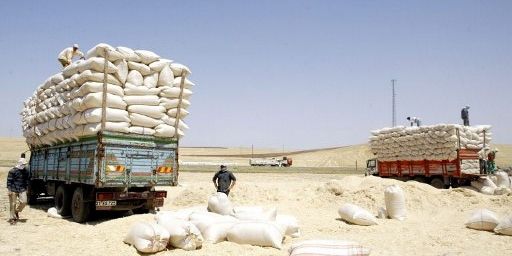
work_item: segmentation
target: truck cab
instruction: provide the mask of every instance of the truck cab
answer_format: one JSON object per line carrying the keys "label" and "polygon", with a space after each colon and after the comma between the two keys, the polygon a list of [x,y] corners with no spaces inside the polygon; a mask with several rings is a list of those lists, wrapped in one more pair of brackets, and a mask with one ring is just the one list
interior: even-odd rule
{"label": "truck cab", "polygon": [[366,165],[365,176],[376,175],[378,175],[378,170],[377,166],[378,162],[376,158],[372,158],[367,160]]}

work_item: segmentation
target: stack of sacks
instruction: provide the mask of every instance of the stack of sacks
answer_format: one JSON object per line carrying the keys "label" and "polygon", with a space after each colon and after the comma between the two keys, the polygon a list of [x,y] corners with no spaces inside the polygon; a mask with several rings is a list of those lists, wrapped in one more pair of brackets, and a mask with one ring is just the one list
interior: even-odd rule
{"label": "stack of sacks", "polygon": [[[23,132],[28,144],[33,146],[50,145],[76,140],[82,137],[96,134],[101,128],[103,93],[103,82],[107,78],[106,113],[106,131],[152,135],[164,137],[183,136],[184,132],[188,127],[182,120],[188,113],[187,109],[190,104],[189,98],[192,94],[191,88],[194,84],[185,77],[192,72],[185,66],[162,58],[152,52],[143,50],[135,50],[125,47],[119,47],[115,48],[106,44],[99,44],[87,52],[87,58],[73,63],[65,68],[59,73],[47,79],[24,104],[21,114]],[[105,64],[105,52],[107,52],[107,61]],[[183,91],[180,87],[183,80]]]}
{"label": "stack of sacks", "polygon": [[[401,126],[372,131],[372,135],[369,139],[371,151],[382,161],[411,160],[451,160],[456,159],[459,140],[457,136],[457,130],[459,131],[461,148],[466,149],[481,149],[484,145],[484,136],[486,145],[490,143],[492,137],[491,126],[464,126],[453,124],[439,124],[437,125],[418,127],[405,127]],[[478,173],[480,169],[476,161],[468,161],[463,163],[463,168],[467,168],[464,173]]]}

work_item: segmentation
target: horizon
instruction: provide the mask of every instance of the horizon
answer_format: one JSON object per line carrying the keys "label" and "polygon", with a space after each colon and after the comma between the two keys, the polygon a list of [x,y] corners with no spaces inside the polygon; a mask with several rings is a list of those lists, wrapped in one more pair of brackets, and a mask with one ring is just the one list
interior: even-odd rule
{"label": "horizon", "polygon": [[84,53],[99,43],[149,50],[186,65],[193,71],[189,79],[196,83],[191,100],[190,114],[184,121],[191,127],[179,143],[186,147],[249,147],[295,150],[367,144],[370,131],[392,125],[391,80],[396,78],[397,104],[397,125],[406,125],[406,116],[418,116],[424,125],[443,123],[461,123],[460,109],[470,104],[470,124],[492,124],[493,144],[512,144],[510,102],[512,78],[510,74],[512,36],[510,32],[512,1],[398,1],[388,2],[336,1],[265,1],[252,2],[155,1],[150,5],[118,1],[90,1],[77,3],[85,14],[68,11],[65,1],[40,2],[34,1],[0,2],[3,60],[0,67],[3,71],[0,81],[4,90],[0,97],[5,106],[1,110],[0,136],[22,136],[19,112],[25,99],[32,95],[37,86],[60,69],[56,54],[76,42]]}

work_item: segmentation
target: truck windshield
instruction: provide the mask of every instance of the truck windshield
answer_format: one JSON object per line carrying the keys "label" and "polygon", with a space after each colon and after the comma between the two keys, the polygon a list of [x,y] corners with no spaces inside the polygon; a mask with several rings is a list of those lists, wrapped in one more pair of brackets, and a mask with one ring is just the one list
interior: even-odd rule
{"label": "truck windshield", "polygon": [[376,165],[376,161],[375,159],[371,159],[367,161],[367,167],[375,167]]}

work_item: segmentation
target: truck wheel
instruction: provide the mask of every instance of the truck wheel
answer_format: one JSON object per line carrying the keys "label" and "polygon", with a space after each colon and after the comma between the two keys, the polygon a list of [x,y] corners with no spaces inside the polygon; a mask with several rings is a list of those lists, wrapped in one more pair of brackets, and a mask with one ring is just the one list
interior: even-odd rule
{"label": "truck wheel", "polygon": [[55,209],[56,207],[58,213],[62,216],[68,216],[70,215],[71,205],[70,191],[63,186],[65,185],[60,185],[57,189],[55,195]]}
{"label": "truck wheel", "polygon": [[83,189],[81,187],[77,187],[74,192],[73,195],[71,205],[71,211],[73,219],[76,222],[81,223],[87,220],[88,217],[90,212],[89,204],[85,201]]}
{"label": "truck wheel", "polygon": [[445,188],[445,185],[443,180],[439,178],[433,178],[430,183],[430,185],[436,188],[441,189]]}

